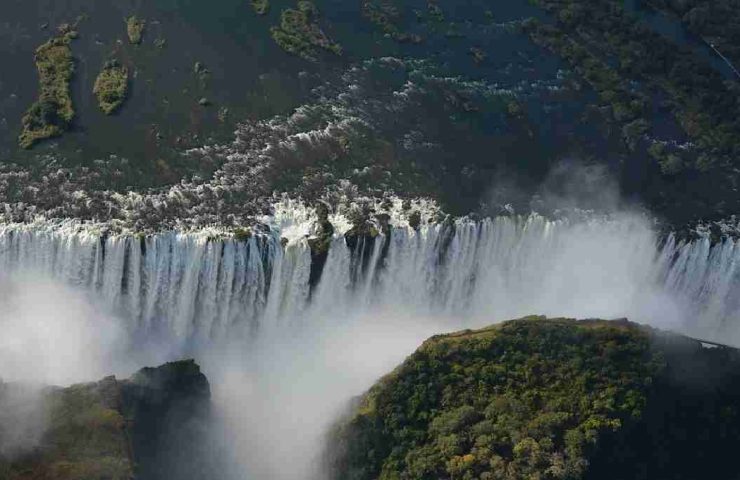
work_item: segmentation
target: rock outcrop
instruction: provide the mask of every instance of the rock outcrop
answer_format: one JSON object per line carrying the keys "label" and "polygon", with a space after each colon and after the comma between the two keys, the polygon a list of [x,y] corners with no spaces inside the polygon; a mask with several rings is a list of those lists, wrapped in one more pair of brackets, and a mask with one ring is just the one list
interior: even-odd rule
{"label": "rock outcrop", "polygon": [[208,381],[193,360],[169,363],[156,368],[144,368],[129,379],[121,382],[121,394],[124,414],[128,421],[128,434],[131,442],[137,480],[194,479],[210,478],[205,474],[213,469],[210,459],[205,451],[208,429],[208,419],[210,411],[210,387]]}
{"label": "rock outcrop", "polygon": [[[194,360],[167,363],[157,368],[145,368],[126,381],[108,377],[98,382],[76,385],[66,388],[50,387],[37,391],[37,415],[45,417],[43,432],[37,442],[25,449],[0,458],[0,478],[10,480],[34,479],[65,480],[112,480],[184,478],[198,478],[200,461],[197,451],[204,446],[201,442],[210,401],[210,386]],[[4,407],[17,385],[0,385],[0,407]]]}
{"label": "rock outcrop", "polygon": [[318,284],[326,262],[335,230],[333,225],[329,220],[329,208],[327,204],[320,202],[316,205],[317,220],[312,230],[312,235],[308,242],[311,253],[311,266],[309,282],[312,287]]}

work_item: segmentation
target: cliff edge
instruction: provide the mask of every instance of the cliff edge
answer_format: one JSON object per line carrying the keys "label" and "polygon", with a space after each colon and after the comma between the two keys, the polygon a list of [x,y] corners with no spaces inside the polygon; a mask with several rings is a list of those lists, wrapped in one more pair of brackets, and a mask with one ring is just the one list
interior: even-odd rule
{"label": "cliff edge", "polygon": [[432,337],[392,373],[383,378],[353,405],[352,412],[333,430],[327,460],[333,478],[346,480],[395,479],[630,479],[673,480],[702,478],[711,470],[713,479],[736,479],[740,472],[731,450],[740,438],[740,356],[736,350],[645,327],[626,321],[552,319],[529,317],[482,329]]}
{"label": "cliff edge", "polygon": [[[210,388],[207,380],[193,360],[166,363],[158,368],[144,368],[126,381],[108,377],[98,382],[74,385],[66,388],[46,387],[40,393],[26,397],[37,403],[31,416],[44,419],[38,424],[43,426],[38,439],[30,446],[14,452],[9,450],[0,453],[0,478],[10,480],[87,480],[100,479],[117,480],[170,478],[165,474],[179,471],[172,465],[179,460],[185,468],[194,466],[172,451],[188,436],[191,443],[196,443],[202,418],[207,415],[210,399]],[[22,386],[10,384],[0,384],[0,406],[5,408],[15,399],[21,398],[18,393]]]}

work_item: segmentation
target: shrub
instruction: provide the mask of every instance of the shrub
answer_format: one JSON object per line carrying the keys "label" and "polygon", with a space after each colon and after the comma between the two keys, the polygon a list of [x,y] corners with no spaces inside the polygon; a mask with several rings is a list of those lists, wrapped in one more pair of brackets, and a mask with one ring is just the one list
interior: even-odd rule
{"label": "shrub", "polygon": [[75,113],[70,92],[70,83],[74,73],[75,67],[70,45],[72,40],[66,34],[52,39],[36,49],[35,61],[39,77],[39,93],[38,100],[31,106],[22,119],[22,131],[19,137],[19,145],[23,148],[29,148],[41,140],[61,135],[68,127],[74,117]]}
{"label": "shrub", "polygon": [[101,109],[107,116],[116,111],[124,102],[126,98],[128,89],[128,69],[120,64],[116,61],[109,61],[104,67],[98,76],[94,85],[93,92],[96,96]]}
{"label": "shrub", "polygon": [[136,45],[140,44],[142,42],[146,24],[145,20],[137,18],[136,16],[132,16],[126,19],[127,31],[128,38],[130,43]]}

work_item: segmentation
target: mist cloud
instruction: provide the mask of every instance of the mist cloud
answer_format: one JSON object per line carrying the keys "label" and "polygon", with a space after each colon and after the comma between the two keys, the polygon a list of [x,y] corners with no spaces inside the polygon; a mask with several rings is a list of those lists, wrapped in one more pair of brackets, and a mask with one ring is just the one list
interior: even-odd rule
{"label": "mist cloud", "polygon": [[223,435],[221,439],[232,451],[232,468],[229,478],[289,480],[323,478],[320,466],[326,431],[345,408],[349,399],[364,392],[375,380],[392,369],[429,336],[450,329],[443,320],[417,317],[397,311],[384,311],[379,308],[354,315],[350,313],[333,318],[306,317],[305,324],[267,333],[246,348],[240,343],[204,352],[203,361],[207,373],[212,380],[213,393]]}
{"label": "mist cloud", "polygon": [[0,461],[4,458],[14,458],[30,451],[39,444],[46,427],[47,421],[46,410],[44,404],[43,386],[38,384],[18,383],[5,383],[0,380]]}
{"label": "mist cloud", "polygon": [[27,273],[8,278],[0,278],[0,356],[0,377],[6,381],[28,381],[47,384],[62,385],[92,380],[122,369],[127,337],[123,322],[115,319],[101,308],[95,305],[85,294],[43,276]]}
{"label": "mist cloud", "polygon": [[136,360],[126,358],[128,337],[121,321],[113,318],[84,294],[42,275],[27,272],[10,276],[0,276],[0,456],[10,458],[26,453],[38,446],[47,426],[46,391],[49,385],[65,386],[74,383],[97,380],[112,373],[132,371]]}

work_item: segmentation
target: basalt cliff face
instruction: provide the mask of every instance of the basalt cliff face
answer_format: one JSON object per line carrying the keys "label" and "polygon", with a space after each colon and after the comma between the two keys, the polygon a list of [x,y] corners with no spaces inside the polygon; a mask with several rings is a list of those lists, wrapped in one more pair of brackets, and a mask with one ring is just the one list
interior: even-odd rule
{"label": "basalt cliff face", "polygon": [[550,319],[531,317],[483,329],[432,337],[392,373],[380,380],[354,405],[352,413],[333,430],[328,461],[336,480],[370,479],[699,479],[711,470],[713,479],[738,478],[738,468],[731,451],[740,433],[738,370],[740,359],[738,351],[655,330],[625,321]]}
{"label": "basalt cliff face", "polygon": [[[36,416],[43,418],[42,432],[32,445],[14,452],[6,450],[6,455],[0,458],[0,478],[11,480],[78,480],[107,479],[111,480],[183,478],[194,478],[200,474],[202,456],[197,454],[204,444],[198,442],[203,438],[210,401],[209,383],[194,360],[167,363],[157,368],[144,368],[126,381],[108,377],[98,382],[74,385],[66,388],[48,387],[33,397],[36,404]],[[18,397],[17,390],[24,387],[4,383],[0,388],[0,404],[5,408]]]}

